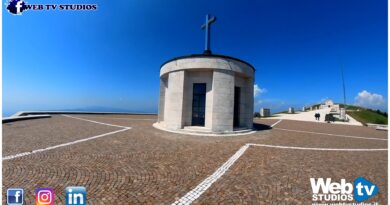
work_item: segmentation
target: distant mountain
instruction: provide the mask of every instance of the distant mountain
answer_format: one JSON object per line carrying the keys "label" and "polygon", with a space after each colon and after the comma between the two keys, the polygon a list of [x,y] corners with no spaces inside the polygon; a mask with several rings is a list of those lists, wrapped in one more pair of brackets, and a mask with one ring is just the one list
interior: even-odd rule
{"label": "distant mountain", "polygon": [[157,111],[143,110],[133,110],[120,108],[116,108],[99,106],[88,106],[90,107],[77,108],[73,109],[69,109],[53,110],[54,111],[71,111],[88,112],[118,112],[135,113],[157,113]]}
{"label": "distant mountain", "polygon": [[111,112],[130,113],[142,113],[153,114],[157,114],[157,110],[145,110],[141,109],[137,110],[138,109],[130,110],[132,109],[115,108],[111,107],[95,106],[89,106],[87,107],[78,108],[70,109],[34,109],[14,110],[3,110],[2,117],[9,117],[18,112],[23,111],[66,111],[85,112]]}

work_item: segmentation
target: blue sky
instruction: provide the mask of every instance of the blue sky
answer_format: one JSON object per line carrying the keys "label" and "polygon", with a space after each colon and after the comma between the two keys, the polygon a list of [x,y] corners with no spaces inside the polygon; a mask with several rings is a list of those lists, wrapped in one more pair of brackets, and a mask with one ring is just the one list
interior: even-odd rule
{"label": "blue sky", "polygon": [[[95,1],[89,0],[82,3],[98,3],[98,11],[26,11],[20,16],[13,16],[3,9],[3,116],[21,110],[96,109],[110,109],[114,111],[125,111],[157,112],[159,89],[159,68],[163,62],[177,56],[199,53],[203,52],[204,34],[200,27],[207,13],[217,16],[218,20],[213,26],[211,48],[213,53],[233,56],[249,62],[256,68],[256,83],[261,92],[255,97],[255,109],[262,107],[269,107],[274,110],[281,110],[291,106],[299,107],[319,102],[327,97],[337,102],[342,101],[342,86],[339,67],[344,66],[347,98],[348,104],[360,104],[365,106],[387,110],[387,0],[372,1],[338,0],[318,1],[308,0],[216,1],[184,1],[180,0],[168,1]],[[75,1],[65,0],[54,1],[42,0],[28,0],[29,4],[52,3],[80,3]]]}

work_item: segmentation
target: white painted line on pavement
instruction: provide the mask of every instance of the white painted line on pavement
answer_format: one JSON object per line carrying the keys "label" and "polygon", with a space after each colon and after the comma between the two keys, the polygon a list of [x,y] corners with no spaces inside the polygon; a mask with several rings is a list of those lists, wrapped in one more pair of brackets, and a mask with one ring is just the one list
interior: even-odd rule
{"label": "white painted line on pavement", "polygon": [[309,131],[294,130],[290,129],[278,128],[273,128],[279,130],[295,132],[304,133],[312,134],[323,135],[334,136],[339,137],[354,138],[359,139],[376,140],[380,140],[387,141],[387,139],[378,138],[366,137],[353,136],[347,135],[332,134],[328,133],[313,132]]}
{"label": "white painted line on pavement", "polygon": [[92,120],[90,120],[82,118],[72,116],[68,115],[61,115],[63,116],[76,119],[90,122],[98,124],[106,125],[116,127],[125,128],[129,128],[129,129],[132,127],[129,127],[117,125],[106,123],[96,121]]}
{"label": "white painted line on pavement", "polygon": [[249,143],[251,144],[246,144],[248,145],[262,147],[274,148],[283,149],[303,150],[307,150],[324,151],[353,151],[357,152],[374,151],[385,151],[389,150],[387,148],[371,149],[364,149],[360,148],[354,149],[336,148],[319,148],[303,147],[285,146],[275,145],[259,144],[255,144]]}
{"label": "white painted line on pavement", "polygon": [[114,134],[126,131],[132,128],[128,127],[117,125],[106,123],[99,122],[71,116],[69,115],[63,115],[63,116],[76,119],[104,125],[110,126],[124,128],[119,130],[118,130],[98,135],[87,138],[82,139],[57,145],[51,146],[46,148],[34,150],[30,152],[26,152],[20,153],[13,155],[6,156],[2,158],[3,161],[17,158],[33,154],[50,150],[62,147],[68,146],[79,143],[95,139]]}
{"label": "white painted line on pavement", "polygon": [[246,145],[243,146],[231,157],[220,167],[211,175],[208,177],[202,182],[197,186],[178,200],[173,203],[172,205],[186,205],[190,204],[195,200],[203,193],[216,181],[222,176],[247,149],[250,146],[246,144]]}
{"label": "white painted line on pavement", "polygon": [[57,145],[48,147],[47,148],[39,149],[29,152],[20,153],[13,155],[7,156],[2,158],[3,161],[17,158],[33,154],[50,150],[62,147],[68,146],[79,143],[95,139],[121,132],[131,129],[132,128],[125,128],[120,130],[114,131],[107,133],[91,137],[78,140],[70,142]]}
{"label": "white painted line on pavement", "polygon": [[182,197],[178,200],[171,204],[174,205],[189,205],[198,198],[215,182],[238,160],[245,152],[250,146],[263,147],[283,149],[302,150],[326,151],[354,151],[358,152],[373,151],[386,151],[389,149],[356,149],[322,148],[298,147],[286,146],[274,145],[260,144],[248,143],[243,146],[231,157],[220,167],[211,175],[208,177],[197,186]]}
{"label": "white painted line on pavement", "polygon": [[270,126],[272,127],[276,126],[278,124],[283,120],[281,119],[279,120]]}

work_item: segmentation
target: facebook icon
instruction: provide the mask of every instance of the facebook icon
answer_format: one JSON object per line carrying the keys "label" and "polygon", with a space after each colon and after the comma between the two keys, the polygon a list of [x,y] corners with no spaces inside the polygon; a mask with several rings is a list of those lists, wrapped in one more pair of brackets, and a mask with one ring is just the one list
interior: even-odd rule
{"label": "facebook icon", "polygon": [[8,3],[7,7],[6,7],[8,11],[12,14],[17,15],[21,15],[23,11],[27,10],[28,9],[26,3],[22,0],[9,0]]}
{"label": "facebook icon", "polygon": [[11,188],[7,189],[7,204],[10,205],[22,205],[24,200],[23,199],[24,192],[23,189],[19,188]]}

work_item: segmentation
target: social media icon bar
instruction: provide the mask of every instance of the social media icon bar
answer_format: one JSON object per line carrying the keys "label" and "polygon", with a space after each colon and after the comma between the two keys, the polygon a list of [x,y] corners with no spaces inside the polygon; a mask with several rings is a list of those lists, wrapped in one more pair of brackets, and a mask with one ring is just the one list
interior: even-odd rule
{"label": "social media icon bar", "polygon": [[54,203],[54,190],[50,188],[38,188],[40,189],[36,189],[36,205],[53,205]]}
{"label": "social media icon bar", "polygon": [[24,190],[20,188],[11,188],[7,189],[7,204],[10,205],[22,205],[24,200],[23,196],[24,194]]}
{"label": "social media icon bar", "polygon": [[85,187],[75,186],[73,187],[68,187],[65,189],[66,205],[86,205],[87,198],[86,197],[86,189]]}

